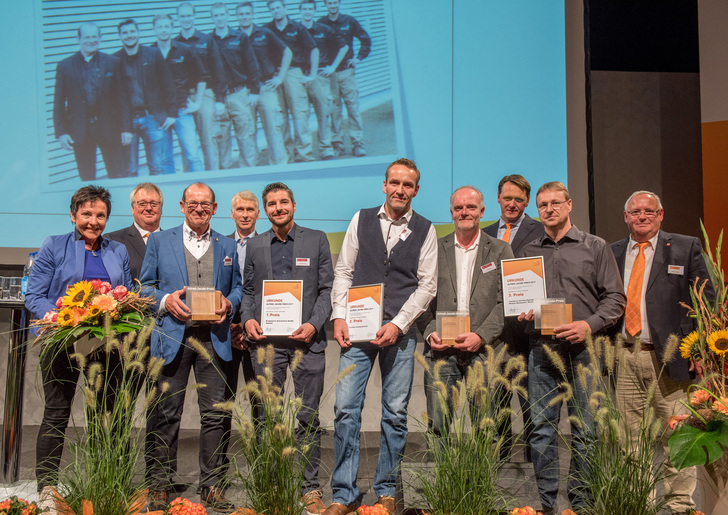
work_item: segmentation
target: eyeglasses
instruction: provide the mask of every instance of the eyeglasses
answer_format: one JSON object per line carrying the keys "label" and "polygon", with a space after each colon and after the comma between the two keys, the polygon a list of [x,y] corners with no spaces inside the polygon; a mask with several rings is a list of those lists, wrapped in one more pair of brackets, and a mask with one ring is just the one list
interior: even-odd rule
{"label": "eyeglasses", "polygon": [[642,215],[647,218],[654,218],[658,215],[659,211],[657,211],[650,209],[638,209],[640,210],[634,209],[636,210],[628,211],[628,214],[632,217],[638,217]]}
{"label": "eyeglasses", "polygon": [[155,201],[137,201],[136,200],[135,205],[142,208],[142,209],[146,209],[147,207],[156,208],[160,206],[161,206],[161,202]]}
{"label": "eyeglasses", "polygon": [[502,200],[506,203],[514,202],[518,204],[522,204],[526,202],[528,200],[527,199],[516,197],[501,197]]}
{"label": "eyeglasses", "polygon": [[196,202],[198,201],[186,201],[185,204],[189,210],[194,210],[198,208],[198,206],[202,208],[203,210],[208,211],[212,209],[213,203],[208,201]]}
{"label": "eyeglasses", "polygon": [[546,210],[550,207],[555,211],[559,211],[562,207],[567,201],[550,201],[552,202],[545,203],[541,203],[537,205],[537,209],[540,211]]}

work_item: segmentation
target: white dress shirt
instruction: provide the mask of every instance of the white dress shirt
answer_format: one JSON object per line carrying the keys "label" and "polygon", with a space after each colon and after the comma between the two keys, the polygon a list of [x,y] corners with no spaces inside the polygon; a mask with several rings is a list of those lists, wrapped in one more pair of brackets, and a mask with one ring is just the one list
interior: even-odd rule
{"label": "white dress shirt", "polygon": [[148,240],[148,235],[152,233],[153,232],[159,232],[161,231],[161,227],[157,227],[157,229],[153,231],[149,231],[143,228],[138,224],[137,224],[135,220],[134,225],[136,229],[137,229],[140,234],[145,245],[147,244]]}
{"label": "white dress shirt", "polygon": [[455,236],[455,260],[457,288],[457,311],[462,312],[469,313],[469,304],[474,264],[477,256],[482,231],[478,231],[475,242],[469,248],[465,248],[458,240],[456,233]]}
{"label": "white dress shirt", "polygon": [[[639,335],[640,342],[645,343],[652,343],[647,318],[645,296],[650,275],[658,237],[657,233],[653,238],[649,240],[649,244],[644,248],[645,262],[644,275],[640,306],[641,310],[641,324],[642,329]],[[639,252],[638,244],[630,237],[625,259],[624,282],[624,290],[626,295],[628,289],[630,277],[635,260]],[[622,332],[623,341],[634,343],[636,336],[632,337],[626,330],[623,323]]]}
{"label": "white dress shirt", "polygon": [[[427,308],[436,293],[437,287],[437,239],[435,227],[431,225],[421,248],[417,269],[418,285],[416,289],[405,302],[399,312],[391,321],[404,333],[408,331],[410,326]],[[352,284],[354,268],[358,254],[359,244],[358,237],[359,211],[353,217],[348,227],[337,262],[332,290],[332,320],[338,318],[345,319],[347,293]],[[390,219],[382,205],[379,210],[378,215],[383,240],[389,253],[392,249],[411,220],[413,212],[411,209],[397,221]]]}

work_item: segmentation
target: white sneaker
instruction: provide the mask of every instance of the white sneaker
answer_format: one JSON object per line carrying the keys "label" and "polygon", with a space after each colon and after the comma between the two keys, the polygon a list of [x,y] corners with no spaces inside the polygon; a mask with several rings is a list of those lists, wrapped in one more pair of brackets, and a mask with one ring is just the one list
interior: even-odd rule
{"label": "white sneaker", "polygon": [[41,491],[39,495],[38,507],[47,515],[57,515],[56,502],[54,491],[54,487],[50,486],[45,486]]}

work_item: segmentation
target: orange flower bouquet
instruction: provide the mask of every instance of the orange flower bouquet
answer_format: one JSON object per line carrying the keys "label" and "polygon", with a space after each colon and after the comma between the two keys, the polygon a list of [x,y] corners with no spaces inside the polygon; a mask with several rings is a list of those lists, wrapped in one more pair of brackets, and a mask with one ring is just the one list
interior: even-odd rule
{"label": "orange flower bouquet", "polygon": [[515,508],[509,512],[509,515],[542,515],[541,512],[537,512],[535,509],[530,506],[526,506],[526,507],[519,508]]}
{"label": "orange flower bouquet", "polygon": [[46,313],[43,319],[33,321],[31,325],[38,328],[38,342],[44,346],[44,350],[62,345],[70,345],[83,336],[88,336],[102,340],[110,334],[121,334],[138,331],[153,322],[153,314],[150,306],[154,300],[149,297],[143,297],[134,291],[129,291],[122,285],[113,288],[110,283],[97,280],[81,281],[68,287],[66,294],[56,300],[56,309]]}
{"label": "orange flower bouquet", "polygon": [[0,515],[35,515],[41,512],[35,502],[29,502],[26,500],[13,495],[7,500],[0,502]]}
{"label": "orange flower bouquet", "polygon": [[178,497],[172,501],[166,511],[166,515],[207,515],[207,510],[201,504],[195,503],[185,498]]}

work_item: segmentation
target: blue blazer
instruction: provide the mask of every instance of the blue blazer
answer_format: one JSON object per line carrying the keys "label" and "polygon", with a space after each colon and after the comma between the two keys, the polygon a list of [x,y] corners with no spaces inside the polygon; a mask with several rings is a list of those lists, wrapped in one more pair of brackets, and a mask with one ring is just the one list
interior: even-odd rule
{"label": "blue blazer", "polygon": [[[85,250],[84,241],[76,238],[78,234],[74,231],[68,234],[47,237],[37,255],[30,273],[25,302],[26,308],[37,318],[42,318],[48,311],[56,308],[56,300],[65,294],[68,286],[83,280],[85,261]],[[112,286],[124,285],[128,288],[132,288],[132,283],[128,253],[124,245],[102,237],[99,251],[105,268],[110,278]]]}
{"label": "blue blazer", "polygon": [[[155,297],[154,307],[158,310],[163,297],[188,285],[188,275],[186,265],[182,225],[171,229],[150,234],[148,241],[140,279],[145,292]],[[232,314],[239,310],[242,296],[242,287],[236,251],[236,242],[213,230],[211,234],[214,265],[213,270],[214,286],[232,303]],[[184,337],[185,323],[165,312],[157,318],[157,328],[151,335],[151,355],[162,358],[169,364],[178,352]],[[224,361],[230,361],[232,357],[230,341],[230,324],[232,315],[224,323],[210,325],[212,343],[216,353]],[[225,266],[226,261],[231,264]]]}

